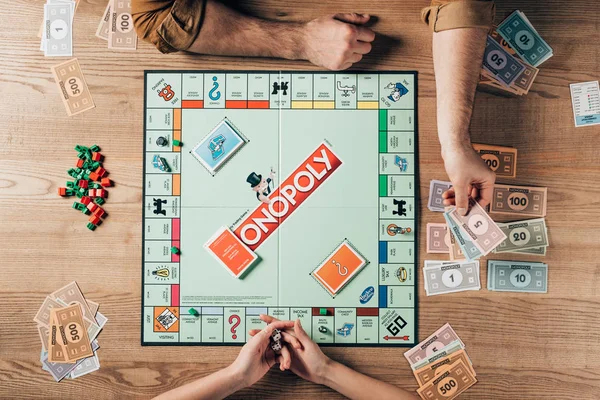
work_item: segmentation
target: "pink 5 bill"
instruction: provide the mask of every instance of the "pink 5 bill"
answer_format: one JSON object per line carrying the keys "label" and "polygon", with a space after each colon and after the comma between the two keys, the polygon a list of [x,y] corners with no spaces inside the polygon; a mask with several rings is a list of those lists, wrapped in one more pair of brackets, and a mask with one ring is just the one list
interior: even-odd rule
{"label": "pink 5 bill", "polygon": [[448,213],[450,218],[459,226],[461,233],[469,237],[475,246],[479,249],[483,256],[487,255],[506,239],[506,235],[479,204],[474,200],[470,198],[470,209],[467,215],[463,216],[459,214],[456,208],[453,209]]}

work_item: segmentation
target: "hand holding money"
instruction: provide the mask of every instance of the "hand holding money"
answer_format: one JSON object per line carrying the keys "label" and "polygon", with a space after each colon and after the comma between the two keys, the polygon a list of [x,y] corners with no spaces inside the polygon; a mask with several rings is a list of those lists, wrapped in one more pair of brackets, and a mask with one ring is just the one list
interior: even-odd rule
{"label": "hand holding money", "polygon": [[485,207],[491,202],[495,178],[495,173],[490,170],[486,164],[474,150],[469,143],[462,145],[443,147],[442,152],[446,171],[453,185],[453,187],[444,193],[443,197],[445,206],[455,205],[462,216],[468,212],[469,196],[478,201],[481,206]]}

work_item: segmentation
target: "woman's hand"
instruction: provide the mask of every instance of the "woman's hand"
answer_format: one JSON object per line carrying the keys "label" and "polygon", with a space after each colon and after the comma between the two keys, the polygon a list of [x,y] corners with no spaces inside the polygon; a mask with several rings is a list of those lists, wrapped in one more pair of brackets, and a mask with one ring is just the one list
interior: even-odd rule
{"label": "woman's hand", "polygon": [[[293,330],[288,328],[282,334],[282,340],[289,344],[289,351],[291,354],[291,364],[287,366],[292,372],[306,380],[319,384],[323,384],[326,370],[331,365],[331,359],[324,354],[316,343],[315,344],[304,330],[299,319],[294,322],[288,321],[293,324]],[[277,322],[282,322],[270,316],[261,315],[260,319],[270,324]],[[251,330],[249,335],[258,335],[262,331],[256,330]]]}
{"label": "woman's hand", "polygon": [[282,370],[287,369],[291,363],[289,350],[284,346],[280,354],[274,353],[270,346],[270,339],[274,329],[284,330],[294,327],[293,321],[280,321],[276,320],[270,323],[262,330],[252,330],[251,336],[253,336],[242,348],[238,356],[230,367],[239,381],[243,382],[245,387],[250,386],[262,378],[275,363],[280,363]]}

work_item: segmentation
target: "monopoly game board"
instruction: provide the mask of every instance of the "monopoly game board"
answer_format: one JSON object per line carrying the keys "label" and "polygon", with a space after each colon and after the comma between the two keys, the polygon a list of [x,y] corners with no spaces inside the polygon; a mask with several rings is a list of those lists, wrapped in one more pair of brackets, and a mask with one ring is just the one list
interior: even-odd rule
{"label": "monopoly game board", "polygon": [[142,345],[229,345],[246,343],[248,330],[265,326],[258,317],[262,312],[283,320],[301,318],[304,328],[318,344],[350,346],[413,346],[417,340],[416,237],[418,173],[417,146],[417,77],[415,72],[345,73],[268,71],[145,71],[142,296]]}

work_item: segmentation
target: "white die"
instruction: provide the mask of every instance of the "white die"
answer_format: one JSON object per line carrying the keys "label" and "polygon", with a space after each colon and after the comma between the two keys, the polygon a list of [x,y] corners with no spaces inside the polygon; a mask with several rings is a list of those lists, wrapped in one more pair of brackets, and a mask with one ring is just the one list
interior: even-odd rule
{"label": "white die", "polygon": [[271,339],[276,342],[280,341],[282,336],[280,331],[278,329],[274,329],[271,336]]}
{"label": "white die", "polygon": [[278,352],[282,349],[282,345],[280,341],[276,341],[271,343],[271,347],[273,351]]}

